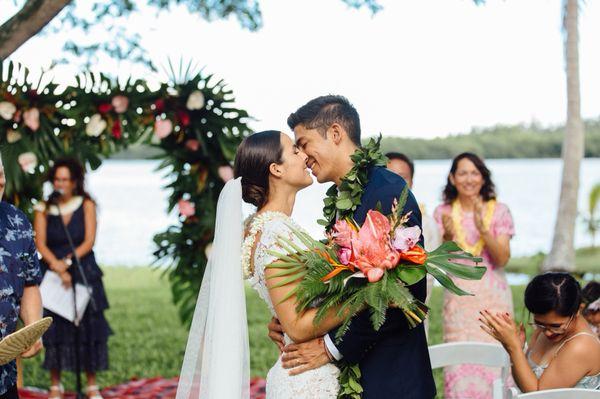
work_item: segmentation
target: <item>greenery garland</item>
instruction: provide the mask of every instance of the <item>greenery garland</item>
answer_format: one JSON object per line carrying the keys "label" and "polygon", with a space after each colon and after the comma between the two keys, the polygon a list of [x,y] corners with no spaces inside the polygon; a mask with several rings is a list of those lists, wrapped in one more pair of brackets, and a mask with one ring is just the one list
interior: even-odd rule
{"label": "greenery garland", "polygon": [[227,180],[233,176],[231,164],[238,146],[251,132],[246,124],[248,113],[233,106],[234,95],[224,82],[180,62],[178,67],[170,63],[170,81],[151,91],[144,80],[118,80],[104,75],[85,72],[76,77],[74,85],[60,86],[43,74],[34,80],[29,70],[16,62],[0,62],[0,145],[5,167],[8,171],[6,178],[5,199],[18,206],[31,217],[33,204],[43,199],[42,188],[46,173],[56,158],[67,155],[79,159],[88,169],[95,170],[111,155],[134,144],[143,143],[159,148],[160,169],[168,173],[170,182],[166,187],[170,192],[167,210],[179,209],[179,221],[154,237],[156,259],[170,267],[167,273],[182,322],[190,323],[214,233],[216,206],[219,193]]}
{"label": "greenery garland", "polygon": [[324,203],[323,213],[324,219],[320,219],[318,222],[325,227],[328,232],[332,229],[337,219],[344,219],[348,217],[352,218],[353,214],[361,203],[361,197],[365,187],[368,182],[368,174],[370,169],[375,166],[385,166],[387,163],[387,159],[380,151],[380,143],[382,138],[381,135],[377,138],[371,138],[367,144],[357,149],[354,154],[350,157],[354,164],[350,171],[342,178],[339,186],[333,185],[328,189]]}
{"label": "greenery garland", "polygon": [[[361,197],[368,182],[368,171],[375,166],[383,166],[387,165],[387,159],[380,151],[381,135],[377,139],[371,138],[367,144],[357,149],[351,158],[354,164],[350,171],[343,177],[339,186],[333,185],[328,189],[324,203],[323,213],[324,219],[319,220],[319,224],[324,225],[328,232],[332,229],[337,219],[353,218],[353,214],[361,203]],[[336,362],[340,372],[339,380],[340,388],[337,398],[344,399],[360,399],[364,390],[360,384],[361,372],[358,364],[351,364],[342,360]]]}

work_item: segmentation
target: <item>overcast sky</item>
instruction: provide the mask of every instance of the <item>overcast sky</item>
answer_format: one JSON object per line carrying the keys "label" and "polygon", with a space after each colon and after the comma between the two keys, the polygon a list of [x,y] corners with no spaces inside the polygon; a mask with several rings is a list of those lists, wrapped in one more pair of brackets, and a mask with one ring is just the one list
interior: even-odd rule
{"label": "overcast sky", "polygon": [[[563,123],[566,111],[566,99],[561,24],[561,0],[489,0],[486,6],[476,6],[469,0],[381,0],[384,9],[373,17],[367,9],[352,10],[339,0],[260,0],[264,21],[264,27],[256,33],[242,29],[235,19],[209,23],[192,16],[184,8],[156,18],[153,14],[145,14],[129,21],[141,32],[149,55],[159,64],[165,64],[168,58],[194,60],[227,81],[236,94],[238,104],[259,120],[251,125],[256,129],[286,129],[285,121],[290,112],[311,98],[322,94],[337,93],[345,95],[355,104],[361,116],[364,133],[419,137],[431,137],[468,131],[472,127],[535,121],[545,125]],[[580,51],[582,110],[584,117],[598,117],[600,110],[600,7],[598,0],[583,3],[580,21]],[[11,57],[33,68],[49,65],[51,59],[59,57],[63,38],[72,32],[64,32],[64,36],[35,37]],[[128,65],[102,62],[96,68],[110,74],[141,73]],[[12,1],[0,0],[1,7],[9,12],[0,14],[0,21],[6,19],[15,9]],[[75,68],[64,67],[54,73],[58,79],[66,82]],[[162,76],[144,75],[156,81]]]}

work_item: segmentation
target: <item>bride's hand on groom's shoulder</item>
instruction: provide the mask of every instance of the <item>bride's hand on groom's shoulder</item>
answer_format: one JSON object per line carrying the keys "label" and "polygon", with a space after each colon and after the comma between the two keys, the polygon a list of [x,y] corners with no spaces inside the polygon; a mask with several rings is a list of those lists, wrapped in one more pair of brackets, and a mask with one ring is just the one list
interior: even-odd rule
{"label": "bride's hand on groom's shoulder", "polygon": [[325,347],[323,338],[322,337],[298,344],[291,344],[284,347],[282,358],[282,365],[284,369],[289,369],[289,375],[294,376],[310,370],[316,369],[329,363],[330,362],[330,358]]}
{"label": "bride's hand on groom's shoulder", "polygon": [[273,317],[268,325],[268,329],[269,331],[268,335],[271,340],[276,344],[282,353],[285,345],[283,331],[283,329],[277,318]]}

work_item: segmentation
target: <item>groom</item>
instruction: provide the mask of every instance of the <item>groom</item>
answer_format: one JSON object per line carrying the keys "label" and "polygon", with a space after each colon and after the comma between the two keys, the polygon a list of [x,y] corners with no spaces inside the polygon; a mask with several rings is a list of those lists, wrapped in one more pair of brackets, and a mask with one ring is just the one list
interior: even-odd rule
{"label": "groom", "polygon": [[[388,308],[386,321],[378,332],[373,329],[368,312],[362,312],[352,320],[350,327],[339,343],[334,343],[336,331],[331,331],[324,337],[301,344],[295,344],[284,347],[281,327],[275,319],[269,324],[270,336],[283,350],[283,367],[291,369],[291,374],[298,374],[324,365],[332,359],[358,363],[362,374],[361,383],[364,389],[363,398],[383,398],[428,399],[436,395],[423,323],[411,330],[402,311],[396,308]],[[288,125],[294,131],[297,145],[308,156],[307,165],[320,183],[334,182],[337,186],[354,165],[350,157],[361,144],[360,120],[357,111],[345,97],[329,95],[313,99],[289,116]],[[376,208],[380,202],[384,214],[390,214],[393,200],[398,198],[406,185],[402,178],[382,167],[373,167],[368,173],[368,182],[361,197],[361,204],[354,213],[354,218],[360,225],[364,222],[368,211]],[[421,225],[421,213],[414,197],[411,192],[404,210],[412,212],[408,226]],[[422,280],[409,288],[415,297],[424,303],[426,296],[426,280]]]}

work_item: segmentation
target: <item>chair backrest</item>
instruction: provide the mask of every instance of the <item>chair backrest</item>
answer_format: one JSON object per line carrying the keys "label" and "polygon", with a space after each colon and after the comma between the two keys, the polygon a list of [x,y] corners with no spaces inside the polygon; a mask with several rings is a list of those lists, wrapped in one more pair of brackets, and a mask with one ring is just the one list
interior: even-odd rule
{"label": "chair backrest", "polygon": [[547,390],[527,393],[520,393],[514,388],[510,389],[509,399],[600,399],[600,391],[598,390],[581,389],[577,388],[571,388]]}
{"label": "chair backrest", "polygon": [[495,344],[476,342],[455,342],[435,345],[429,347],[429,352],[431,363],[433,369],[448,366],[463,364],[475,364],[487,366],[508,368],[510,365],[510,359],[507,353],[501,345]]}
{"label": "chair backrest", "polygon": [[501,368],[501,376],[493,382],[493,399],[501,399],[505,397],[505,390],[504,385],[508,377],[510,368],[510,359],[508,354],[501,345],[477,342],[455,342],[435,345],[429,347],[429,352],[431,363],[433,369],[448,366],[463,364],[475,364]]}

